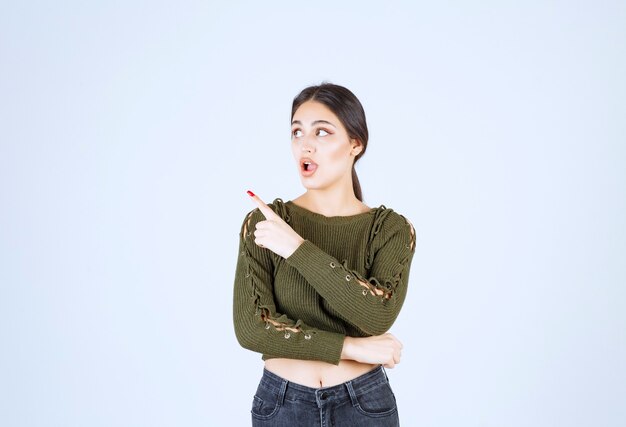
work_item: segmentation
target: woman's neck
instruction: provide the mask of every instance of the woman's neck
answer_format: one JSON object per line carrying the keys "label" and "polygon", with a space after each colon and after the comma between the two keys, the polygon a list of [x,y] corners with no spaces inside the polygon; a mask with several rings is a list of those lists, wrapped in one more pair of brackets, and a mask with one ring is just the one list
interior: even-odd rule
{"label": "woman's neck", "polygon": [[348,191],[338,191],[310,190],[293,200],[292,202],[313,212],[321,214],[325,216],[347,216],[366,212],[370,209],[355,197],[353,190],[351,189]]}

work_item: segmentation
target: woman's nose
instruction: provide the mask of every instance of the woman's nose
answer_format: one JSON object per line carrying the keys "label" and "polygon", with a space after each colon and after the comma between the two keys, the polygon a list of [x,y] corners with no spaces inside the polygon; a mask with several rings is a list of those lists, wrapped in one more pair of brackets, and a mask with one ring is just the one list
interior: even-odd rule
{"label": "woman's nose", "polygon": [[305,152],[305,151],[311,153],[314,151],[314,145],[310,142],[308,138],[303,138],[302,146],[302,151]]}

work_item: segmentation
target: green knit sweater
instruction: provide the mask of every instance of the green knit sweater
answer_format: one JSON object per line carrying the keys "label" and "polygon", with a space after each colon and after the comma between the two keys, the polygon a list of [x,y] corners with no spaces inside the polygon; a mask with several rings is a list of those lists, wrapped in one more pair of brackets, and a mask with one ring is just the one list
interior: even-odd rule
{"label": "green knit sweater", "polygon": [[339,363],[345,336],[362,337],[383,334],[392,326],[405,300],[411,262],[415,249],[415,229],[405,217],[382,205],[367,212],[353,215],[328,217],[308,210],[293,203],[276,198],[269,206],[305,240],[291,256],[284,258],[267,249],[256,246],[254,232],[256,223],[265,219],[258,207],[247,214],[243,222],[240,233],[239,254],[235,273],[233,314],[235,334],[241,346],[263,354],[263,360],[275,357],[324,361],[335,365]]}

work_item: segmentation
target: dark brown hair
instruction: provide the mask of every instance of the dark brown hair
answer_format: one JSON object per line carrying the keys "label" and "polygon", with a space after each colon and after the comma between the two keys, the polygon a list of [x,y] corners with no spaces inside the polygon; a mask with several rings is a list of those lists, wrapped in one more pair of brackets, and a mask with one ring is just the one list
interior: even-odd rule
{"label": "dark brown hair", "polygon": [[309,86],[304,89],[294,98],[291,113],[291,121],[297,109],[306,101],[314,101],[322,103],[334,113],[338,118],[347,131],[350,138],[357,139],[362,143],[362,151],[356,156],[352,166],[352,179],[354,194],[358,200],[363,201],[362,192],[355,168],[355,163],[362,157],[366,150],[368,139],[368,132],[365,114],[364,110],[360,102],[354,94],[348,89],[342,86],[323,81],[320,85]]}

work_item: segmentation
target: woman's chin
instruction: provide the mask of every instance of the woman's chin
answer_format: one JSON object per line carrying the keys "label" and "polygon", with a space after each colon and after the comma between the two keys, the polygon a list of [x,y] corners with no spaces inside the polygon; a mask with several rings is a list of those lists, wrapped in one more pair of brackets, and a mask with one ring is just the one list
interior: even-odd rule
{"label": "woman's chin", "polygon": [[304,187],[309,190],[313,190],[321,188],[321,185],[320,185],[313,180],[309,178],[303,177],[301,177],[301,182],[303,186]]}

